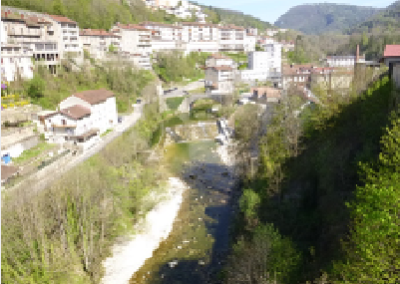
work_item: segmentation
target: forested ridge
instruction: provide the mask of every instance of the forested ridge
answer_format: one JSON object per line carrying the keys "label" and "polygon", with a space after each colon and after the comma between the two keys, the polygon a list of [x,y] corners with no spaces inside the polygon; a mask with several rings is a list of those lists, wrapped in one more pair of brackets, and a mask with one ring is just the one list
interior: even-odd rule
{"label": "forested ridge", "polygon": [[301,103],[295,99],[289,99],[277,107],[266,134],[260,141],[260,165],[256,176],[245,179],[240,205],[241,211],[236,228],[236,243],[224,275],[229,283],[396,283],[400,277],[400,248],[398,244],[400,233],[399,213],[400,207],[400,134],[399,91],[395,89],[387,76],[383,76],[359,95],[353,90],[344,97],[337,95],[330,97],[321,93],[317,94],[325,105],[307,109],[298,119],[292,113]]}
{"label": "forested ridge", "polygon": [[275,23],[276,26],[283,28],[295,29],[308,34],[318,34],[326,32],[341,32],[365,21],[380,11],[381,9],[376,8],[342,4],[321,3],[317,4],[305,4],[292,7],[289,11],[282,15]]}

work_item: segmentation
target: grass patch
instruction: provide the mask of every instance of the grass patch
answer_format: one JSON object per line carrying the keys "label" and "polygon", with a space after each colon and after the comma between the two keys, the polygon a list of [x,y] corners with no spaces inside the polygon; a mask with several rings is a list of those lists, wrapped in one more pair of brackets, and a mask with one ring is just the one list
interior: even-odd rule
{"label": "grass patch", "polygon": [[184,99],[184,97],[174,97],[172,98],[168,98],[166,99],[166,103],[170,110],[176,110],[182,102]]}
{"label": "grass patch", "polygon": [[41,142],[36,146],[23,152],[19,157],[12,159],[14,163],[18,164],[22,164],[21,163],[34,158],[38,156],[43,152],[47,150],[49,150],[55,147],[57,145],[53,144],[49,144],[45,142]]}
{"label": "grass patch", "polygon": [[105,136],[109,133],[113,131],[112,129],[107,129],[105,132],[100,135],[100,137],[104,137]]}

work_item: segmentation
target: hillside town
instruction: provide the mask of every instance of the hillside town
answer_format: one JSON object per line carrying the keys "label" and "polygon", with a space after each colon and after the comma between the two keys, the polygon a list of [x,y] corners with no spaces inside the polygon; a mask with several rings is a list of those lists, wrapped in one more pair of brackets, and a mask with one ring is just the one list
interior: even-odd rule
{"label": "hillside town", "polygon": [[[2,134],[8,142],[1,145],[2,164],[10,166],[15,158],[38,144],[38,134],[43,134],[46,142],[58,145],[58,154],[69,152],[75,145],[81,152],[101,143],[100,137],[118,126],[122,119],[118,116],[115,95],[110,91],[102,89],[74,93],[60,103],[56,110],[33,110],[28,99],[22,98],[15,100],[12,94],[6,94],[7,85],[17,79],[28,80],[32,79],[37,66],[45,67],[50,74],[57,75],[64,61],[74,62],[72,71],[85,63],[85,54],[99,62],[106,62],[121,58],[141,70],[153,71],[153,58],[157,53],[178,51],[185,55],[195,52],[205,52],[211,54],[206,61],[204,66],[198,66],[204,70],[204,90],[205,94],[229,95],[236,92],[240,84],[248,86],[247,92],[242,93],[238,103],[243,104],[250,102],[264,104],[279,101],[293,86],[305,100],[316,103],[317,99],[310,91],[317,86],[327,89],[346,90],[354,79],[355,65],[360,64],[378,69],[379,63],[369,62],[360,54],[344,56],[326,56],[318,66],[314,64],[296,65],[286,63],[285,54],[295,48],[294,42],[278,41],[274,36],[278,33],[285,33],[286,29],[269,29],[262,31],[255,28],[223,24],[211,24],[206,22],[206,15],[201,12],[201,8],[186,1],[145,1],[147,6],[152,9],[162,9],[181,18],[196,17],[197,22],[178,22],[174,24],[147,21],[136,24],[115,23],[108,31],[97,29],[81,29],[76,21],[61,15],[50,15],[8,7],[2,7],[1,16],[1,49],[2,61],[1,65],[2,91],[2,119],[17,124],[22,121],[29,121],[35,125],[35,134],[31,123],[23,133],[3,130]],[[246,54],[247,60],[236,60],[226,54]],[[3,182],[20,171],[16,168],[7,172],[14,173],[4,177]],[[21,118],[22,109],[29,109]],[[159,88],[159,96],[164,92]]]}
{"label": "hillside town", "polygon": [[293,284],[399,283],[400,275],[400,62],[400,0],[377,1],[372,7],[352,4],[317,3],[303,4],[291,1],[169,0],[2,0],[0,30],[1,52],[1,207],[2,283],[113,284]]}

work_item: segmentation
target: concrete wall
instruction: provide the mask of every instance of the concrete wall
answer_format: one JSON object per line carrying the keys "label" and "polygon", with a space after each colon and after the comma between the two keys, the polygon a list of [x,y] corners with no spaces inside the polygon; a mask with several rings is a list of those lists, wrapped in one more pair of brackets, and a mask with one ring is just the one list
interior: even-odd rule
{"label": "concrete wall", "polygon": [[39,136],[35,135],[23,139],[16,143],[8,147],[1,151],[1,155],[9,154],[12,158],[14,158],[18,157],[25,151],[36,146],[37,145],[39,141]]}

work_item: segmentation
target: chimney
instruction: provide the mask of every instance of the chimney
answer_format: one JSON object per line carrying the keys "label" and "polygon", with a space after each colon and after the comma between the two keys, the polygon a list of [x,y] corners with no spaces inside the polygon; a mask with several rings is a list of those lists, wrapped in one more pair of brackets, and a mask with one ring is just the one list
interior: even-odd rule
{"label": "chimney", "polygon": [[23,14],[20,15],[22,20],[23,18],[24,20],[24,15]]}
{"label": "chimney", "polygon": [[359,46],[357,43],[356,57],[356,63],[360,62],[359,61]]}

